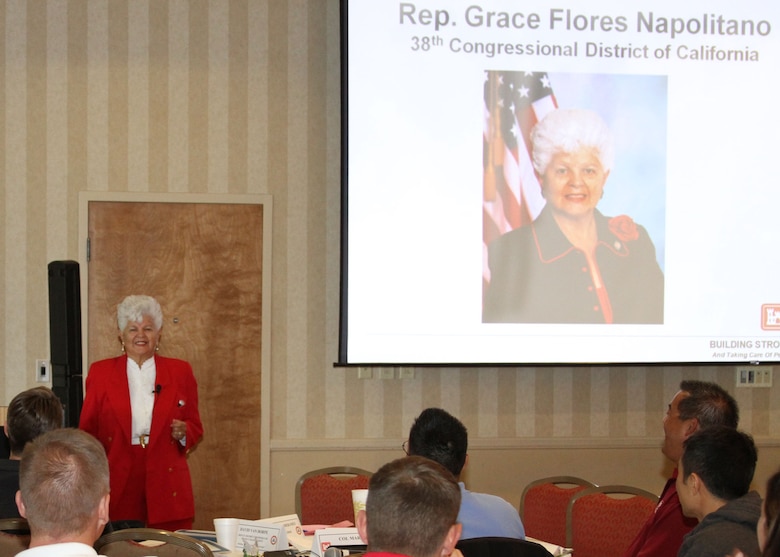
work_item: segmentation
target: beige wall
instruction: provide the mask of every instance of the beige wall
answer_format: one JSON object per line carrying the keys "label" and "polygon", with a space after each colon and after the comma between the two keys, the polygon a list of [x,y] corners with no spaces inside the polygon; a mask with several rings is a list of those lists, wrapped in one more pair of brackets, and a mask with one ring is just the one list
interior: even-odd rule
{"label": "beige wall", "polygon": [[551,472],[584,475],[599,483],[626,482],[659,491],[665,464],[658,451],[662,414],[681,377],[715,380],[734,391],[743,409],[743,424],[762,444],[760,482],[779,464],[776,439],[780,438],[780,388],[735,390],[733,368],[700,367],[416,369],[414,380],[358,380],[354,369],[333,369],[337,349],[339,262],[339,8],[337,0],[177,0],[166,1],[9,0],[0,4],[0,71],[4,82],[0,90],[0,178],[2,182],[0,240],[0,356],[5,373],[0,384],[0,403],[7,404],[15,393],[34,384],[34,359],[48,357],[47,262],[79,257],[79,191],[273,195],[274,206],[270,422],[270,487],[265,503],[272,514],[291,512],[294,481],[302,471],[338,462],[374,468],[397,455],[412,419],[424,407],[438,404],[459,415],[469,428],[472,444],[469,482],[473,488],[500,493],[516,503],[523,484]]}
{"label": "beige wall", "polygon": [[[523,442],[504,439],[480,439],[470,445],[468,467],[464,469],[465,483],[472,489],[500,495],[518,508],[524,486],[537,478],[554,475],[573,475],[585,478],[600,485],[617,484],[630,484],[659,494],[671,470],[671,465],[661,454],[659,449],[661,437],[634,441],[622,440],[546,440]],[[294,507],[294,493],[290,487],[303,472],[310,470],[313,462],[327,466],[343,464],[347,457],[351,465],[374,471],[385,462],[401,455],[400,446],[396,449],[364,442],[367,446],[359,449],[349,446],[347,455],[340,449],[311,448],[299,450],[287,449],[272,452],[271,516],[286,514]],[[754,480],[754,487],[763,494],[766,479],[777,470],[780,462],[780,450],[775,446],[762,446],[760,450],[760,457]]]}

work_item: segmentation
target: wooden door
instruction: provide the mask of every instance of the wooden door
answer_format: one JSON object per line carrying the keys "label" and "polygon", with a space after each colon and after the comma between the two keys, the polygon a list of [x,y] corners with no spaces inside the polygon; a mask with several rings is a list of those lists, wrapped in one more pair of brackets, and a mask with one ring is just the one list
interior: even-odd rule
{"label": "wooden door", "polygon": [[164,317],[159,354],[190,361],[198,384],[200,413],[204,427],[204,438],[189,457],[196,505],[195,528],[212,530],[215,516],[259,517],[260,502],[261,376],[261,318],[263,206],[258,204],[155,203],[90,201],[88,205],[88,230],[89,236],[87,357],[90,362],[120,354],[115,306],[128,294],[147,294],[156,297],[162,307]]}

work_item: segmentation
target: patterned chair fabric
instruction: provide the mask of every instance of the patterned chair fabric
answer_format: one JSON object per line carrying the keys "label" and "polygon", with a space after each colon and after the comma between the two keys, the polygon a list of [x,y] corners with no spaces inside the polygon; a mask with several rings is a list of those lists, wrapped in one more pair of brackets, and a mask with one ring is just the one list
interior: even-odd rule
{"label": "patterned chair fabric", "polygon": [[629,546],[646,521],[653,513],[659,497],[645,490],[629,486],[613,485],[588,488],[573,496],[567,510],[567,547],[572,548],[576,557],[620,557]]}
{"label": "patterned chair fabric", "polygon": [[540,479],[532,482],[526,486],[521,497],[520,513],[527,536],[560,546],[566,546],[566,511],[572,496],[588,487],[595,487],[594,483],[581,478],[570,476],[555,476]]}
{"label": "patterned chair fabric", "polygon": [[372,473],[363,469],[351,467],[329,467],[309,472],[301,476],[296,485],[296,511],[303,525],[318,524],[324,524],[329,525],[344,521],[354,522],[354,516],[351,490],[356,489],[367,489]]}

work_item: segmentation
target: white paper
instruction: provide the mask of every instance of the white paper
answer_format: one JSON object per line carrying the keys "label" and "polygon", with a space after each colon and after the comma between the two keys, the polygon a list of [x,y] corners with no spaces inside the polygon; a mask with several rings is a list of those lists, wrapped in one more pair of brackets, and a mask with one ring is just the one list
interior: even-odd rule
{"label": "white paper", "polygon": [[279,525],[285,528],[288,542],[291,546],[300,551],[310,551],[313,539],[312,536],[305,536],[299,518],[296,513],[277,517],[260,519],[262,523]]}
{"label": "white paper", "polygon": [[245,540],[249,542],[253,541],[261,551],[280,550],[288,549],[289,545],[287,539],[286,531],[284,525],[273,524],[260,520],[255,521],[241,520],[239,524],[239,529],[237,547],[239,551],[243,550]]}
{"label": "white paper", "polygon": [[318,557],[322,557],[326,549],[332,545],[340,547],[355,546],[364,546],[366,545],[358,533],[357,528],[326,528],[315,531],[311,550],[312,556]]}

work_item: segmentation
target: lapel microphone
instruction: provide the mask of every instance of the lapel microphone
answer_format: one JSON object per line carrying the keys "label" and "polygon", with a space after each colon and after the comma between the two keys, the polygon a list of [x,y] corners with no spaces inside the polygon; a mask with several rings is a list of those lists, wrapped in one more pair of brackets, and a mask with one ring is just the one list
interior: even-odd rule
{"label": "lapel microphone", "polygon": [[155,395],[159,395],[160,394],[162,389],[162,385],[161,384],[157,384],[153,392]]}

